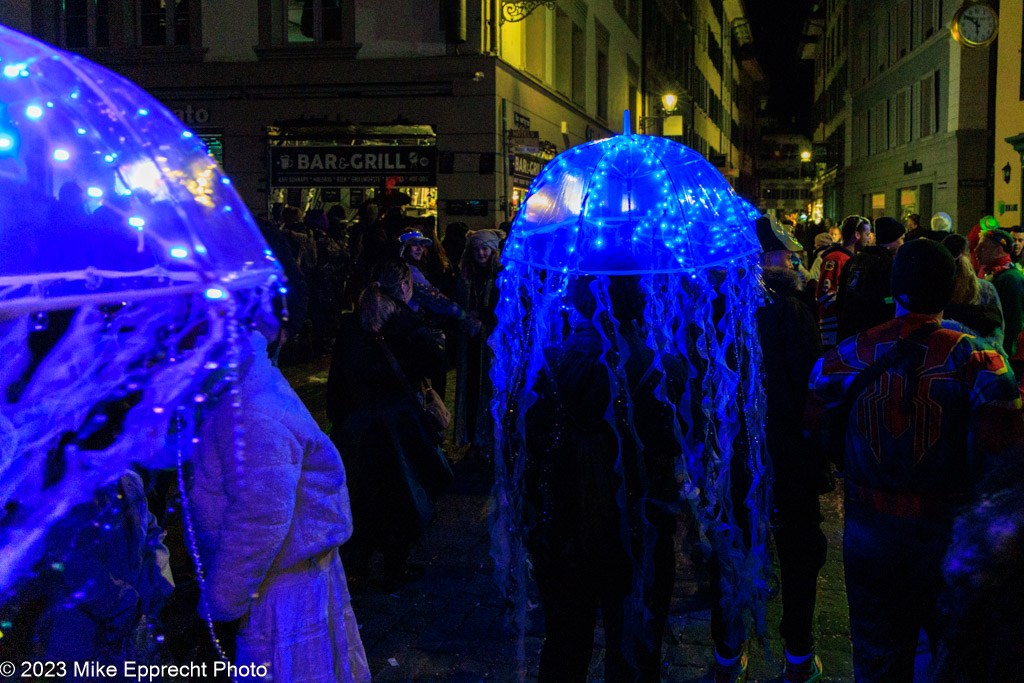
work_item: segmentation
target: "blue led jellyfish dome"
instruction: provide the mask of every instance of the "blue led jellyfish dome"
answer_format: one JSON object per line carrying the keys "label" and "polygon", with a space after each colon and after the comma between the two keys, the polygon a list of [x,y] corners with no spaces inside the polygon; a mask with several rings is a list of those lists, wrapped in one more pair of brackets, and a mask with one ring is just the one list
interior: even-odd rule
{"label": "blue led jellyfish dome", "polygon": [[[760,250],[751,225],[756,215],[749,203],[737,196],[724,177],[696,151],[665,138],[632,134],[628,132],[575,147],[552,159],[532,184],[503,251],[503,258],[541,268],[571,273],[663,273],[714,267]],[[614,254],[615,266],[607,268],[608,254]]]}
{"label": "blue led jellyfish dome", "polygon": [[[63,52],[0,25],[0,548],[0,605],[13,596],[20,577],[36,575],[49,530],[75,506],[93,500],[93,492],[119,479],[133,463],[150,468],[173,468],[187,458],[199,411],[224,402],[238,379],[238,369],[253,352],[249,333],[259,322],[270,328],[283,286],[279,268],[242,201],[199,139],[159,102],[123,78],[79,56]],[[62,567],[62,557],[47,558],[48,566]]]}
{"label": "blue led jellyfish dome", "polygon": [[203,288],[212,283],[234,287],[262,279],[277,266],[264,251],[265,246],[250,215],[200,139],[155,99],[114,73],[83,58],[57,50],[0,25],[0,255],[0,311],[14,306],[51,309],[83,302],[151,296],[160,291]]}

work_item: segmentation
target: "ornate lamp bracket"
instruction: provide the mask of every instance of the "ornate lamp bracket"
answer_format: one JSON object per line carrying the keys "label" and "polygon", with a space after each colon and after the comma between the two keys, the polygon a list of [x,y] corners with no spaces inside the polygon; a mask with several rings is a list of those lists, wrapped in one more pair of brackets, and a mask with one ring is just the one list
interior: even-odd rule
{"label": "ornate lamp bracket", "polygon": [[523,20],[536,9],[541,6],[545,6],[549,9],[554,9],[558,0],[501,0],[502,7],[501,22],[518,22]]}

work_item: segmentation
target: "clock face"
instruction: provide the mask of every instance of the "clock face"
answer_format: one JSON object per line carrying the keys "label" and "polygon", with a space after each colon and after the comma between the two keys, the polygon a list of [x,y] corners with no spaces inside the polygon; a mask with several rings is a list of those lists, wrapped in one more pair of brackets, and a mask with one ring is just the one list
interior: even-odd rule
{"label": "clock face", "polygon": [[997,25],[997,18],[995,12],[988,5],[971,5],[963,10],[958,23],[959,32],[964,42],[976,45],[986,43],[994,36]]}

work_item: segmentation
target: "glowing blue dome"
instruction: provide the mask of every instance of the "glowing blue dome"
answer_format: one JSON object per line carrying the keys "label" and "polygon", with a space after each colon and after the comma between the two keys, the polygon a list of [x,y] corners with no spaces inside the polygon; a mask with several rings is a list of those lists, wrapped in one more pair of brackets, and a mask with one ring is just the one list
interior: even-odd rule
{"label": "glowing blue dome", "polygon": [[664,138],[627,133],[580,145],[553,158],[535,180],[512,226],[502,258],[547,270],[589,274],[667,273],[716,267],[760,250],[752,223],[758,214],[749,203],[737,196],[723,176],[702,155],[683,145]]}
{"label": "glowing blue dome", "polygon": [[136,300],[162,294],[208,291],[213,299],[223,295],[221,286],[233,289],[265,281],[279,270],[248,211],[199,138],[185,128],[169,110],[123,78],[76,55],[60,51],[0,25],[0,255],[0,311],[70,308],[89,302]]}

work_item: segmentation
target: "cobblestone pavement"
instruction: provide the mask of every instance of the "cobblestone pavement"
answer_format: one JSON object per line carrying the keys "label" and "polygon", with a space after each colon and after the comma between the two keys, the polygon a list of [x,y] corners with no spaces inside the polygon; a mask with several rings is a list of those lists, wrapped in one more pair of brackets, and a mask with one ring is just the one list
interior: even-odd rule
{"label": "cobblestone pavement", "polygon": [[[514,638],[503,629],[502,600],[493,584],[487,524],[491,470],[487,461],[457,452],[452,454],[455,483],[438,501],[437,516],[412,554],[410,577],[400,585],[384,586],[374,578],[350,582],[354,608],[375,681],[516,681]],[[664,644],[663,680],[682,683],[706,680],[713,657],[707,596],[686,553],[679,552],[677,584]],[[827,562],[820,576],[816,629],[817,651],[823,662],[825,683],[844,683],[853,680],[841,551],[842,517],[839,493],[823,497],[824,529],[829,541]],[[750,662],[747,679],[752,683],[781,681],[782,644],[777,632],[782,602],[774,590],[768,604],[769,643],[773,661],[766,661],[763,647],[754,640],[749,643]],[[326,381],[326,362],[284,371],[319,421],[324,424],[322,391]],[[538,608],[526,641],[526,681],[535,681],[544,624]],[[603,632],[597,632],[590,680],[603,681]]]}

